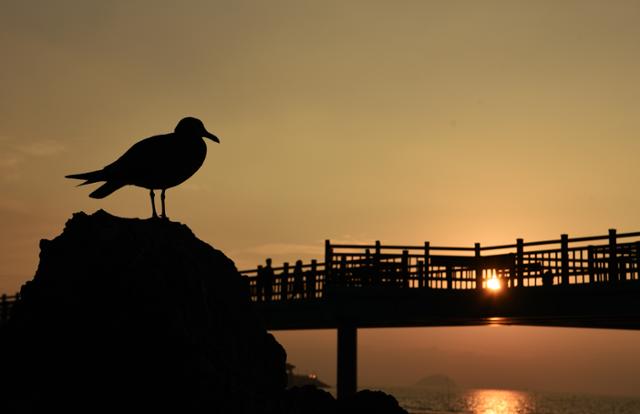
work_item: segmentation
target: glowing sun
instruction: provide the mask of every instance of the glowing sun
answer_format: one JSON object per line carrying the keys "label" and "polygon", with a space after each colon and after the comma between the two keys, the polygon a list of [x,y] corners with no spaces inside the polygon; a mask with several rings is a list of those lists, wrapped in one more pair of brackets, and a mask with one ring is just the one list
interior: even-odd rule
{"label": "glowing sun", "polygon": [[499,279],[496,276],[495,271],[492,276],[487,280],[487,287],[489,290],[496,291],[501,289],[501,283]]}
{"label": "glowing sun", "polygon": [[496,278],[492,278],[487,281],[487,285],[488,289],[493,290],[499,290],[501,287],[500,281]]}

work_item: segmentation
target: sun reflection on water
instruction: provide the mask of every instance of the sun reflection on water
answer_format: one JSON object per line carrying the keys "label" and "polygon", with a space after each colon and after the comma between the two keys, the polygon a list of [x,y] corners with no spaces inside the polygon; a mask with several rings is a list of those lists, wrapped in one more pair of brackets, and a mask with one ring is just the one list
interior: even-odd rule
{"label": "sun reflection on water", "polygon": [[518,391],[502,390],[474,390],[467,395],[467,406],[471,409],[473,414],[518,414],[531,412],[532,408],[532,402],[529,395]]}

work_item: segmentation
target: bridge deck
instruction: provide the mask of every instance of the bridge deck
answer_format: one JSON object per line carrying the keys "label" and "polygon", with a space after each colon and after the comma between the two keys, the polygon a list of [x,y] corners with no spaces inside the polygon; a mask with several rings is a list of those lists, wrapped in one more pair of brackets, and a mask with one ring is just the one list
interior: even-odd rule
{"label": "bridge deck", "polygon": [[494,292],[486,291],[479,293],[474,290],[437,290],[385,288],[339,289],[322,299],[308,299],[291,302],[274,301],[256,303],[258,312],[268,330],[327,329],[335,329],[345,325],[364,328],[493,325],[519,325],[633,329],[640,329],[640,283],[636,281],[627,281],[608,286],[578,285],[535,288],[511,289]]}

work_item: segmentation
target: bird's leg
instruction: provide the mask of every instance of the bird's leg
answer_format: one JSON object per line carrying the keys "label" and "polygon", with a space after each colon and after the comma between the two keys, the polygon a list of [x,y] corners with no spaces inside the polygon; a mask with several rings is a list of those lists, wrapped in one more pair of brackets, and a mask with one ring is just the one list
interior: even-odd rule
{"label": "bird's leg", "polygon": [[167,218],[165,212],[165,189],[162,189],[161,194],[161,207],[162,209],[160,218],[166,219]]}
{"label": "bird's leg", "polygon": [[155,194],[153,190],[151,188],[150,193],[151,202],[152,210],[152,218],[156,218],[158,217],[155,206]]}

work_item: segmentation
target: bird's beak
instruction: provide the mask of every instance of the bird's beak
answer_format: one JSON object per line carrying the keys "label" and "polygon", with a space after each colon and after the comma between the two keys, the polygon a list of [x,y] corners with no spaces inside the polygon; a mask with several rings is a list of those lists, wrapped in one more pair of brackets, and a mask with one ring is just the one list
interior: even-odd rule
{"label": "bird's beak", "polygon": [[214,135],[207,131],[205,131],[205,135],[204,136],[212,140],[217,143],[219,143],[220,142],[218,138]]}

